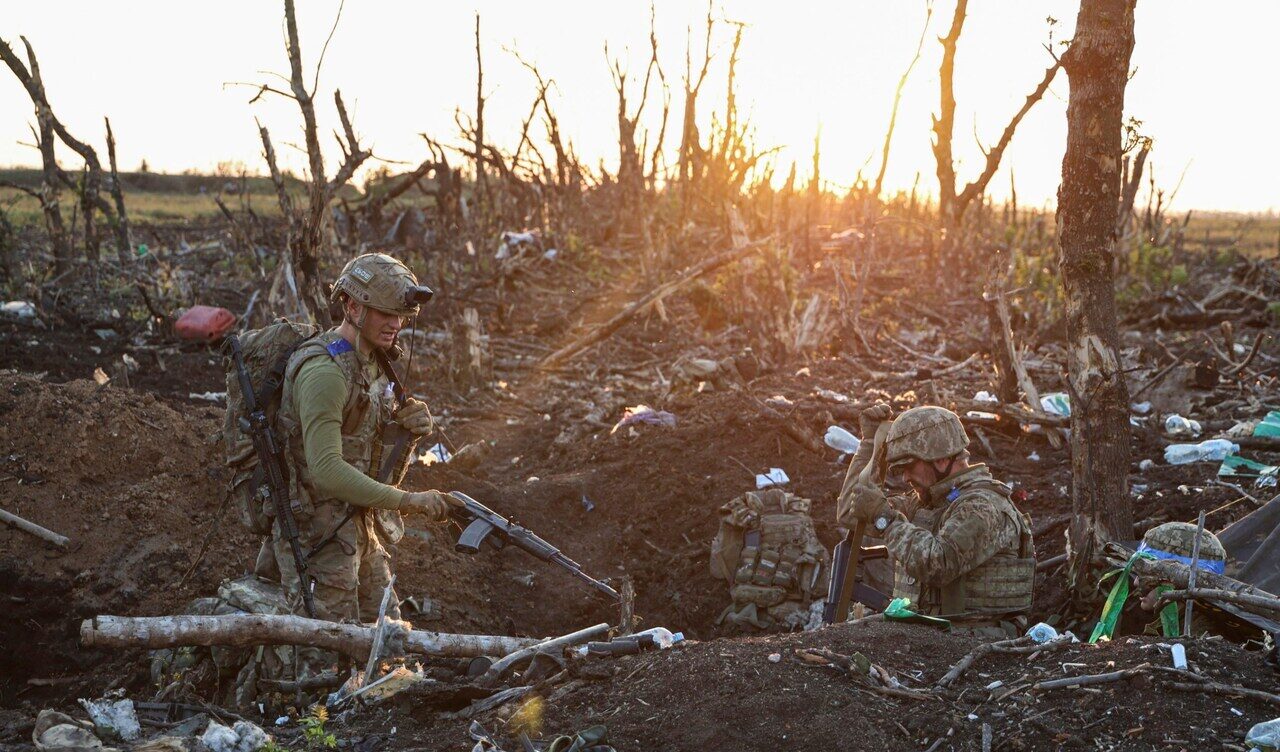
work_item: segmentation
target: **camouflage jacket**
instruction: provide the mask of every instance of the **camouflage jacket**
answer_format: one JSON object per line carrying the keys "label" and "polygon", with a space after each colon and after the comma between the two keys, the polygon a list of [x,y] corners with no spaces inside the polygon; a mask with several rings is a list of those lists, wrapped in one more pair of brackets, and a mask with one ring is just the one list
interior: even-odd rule
{"label": "camouflage jacket", "polygon": [[985,465],[977,465],[949,477],[929,488],[929,501],[916,505],[899,496],[893,500],[897,509],[883,535],[895,568],[894,597],[910,597],[926,613],[1013,613],[1030,609],[1034,574],[1034,549],[1028,519],[1016,509],[1009,497],[1010,488],[994,479]]}

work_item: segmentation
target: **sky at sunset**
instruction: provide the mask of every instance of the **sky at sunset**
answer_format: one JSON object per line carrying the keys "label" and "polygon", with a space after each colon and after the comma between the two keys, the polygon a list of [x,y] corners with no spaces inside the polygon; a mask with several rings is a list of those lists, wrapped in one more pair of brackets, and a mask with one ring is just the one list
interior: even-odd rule
{"label": "sky at sunset", "polygon": [[[471,112],[475,104],[474,13],[481,13],[489,141],[512,148],[534,92],[533,80],[508,49],[536,63],[557,84],[552,100],[564,130],[588,165],[616,165],[616,100],[605,61],[604,42],[640,76],[648,57],[649,5],[641,2],[556,1],[392,2],[388,0],[348,0],[324,61],[317,98],[322,134],[336,127],[332,89],[340,87],[364,140],[380,158],[415,163],[427,156],[419,132],[456,144],[455,108]],[[255,172],[264,168],[254,118],[269,126],[286,166],[302,169],[300,122],[295,104],[275,96],[250,106],[251,89],[226,83],[273,81],[264,71],[286,72],[281,2],[230,0],[216,3],[128,0],[110,3],[45,0],[35,3],[6,2],[0,14],[0,37],[20,49],[19,35],[26,35],[37,50],[52,106],[76,136],[103,144],[102,115],[111,116],[123,169],[135,169],[144,158],[154,171],[211,170],[220,162],[242,163]],[[1156,142],[1152,159],[1158,183],[1170,190],[1186,172],[1173,208],[1253,211],[1280,209],[1280,145],[1274,135],[1280,111],[1276,80],[1280,70],[1280,1],[1144,0],[1137,5],[1136,47],[1125,109]],[[715,17],[748,23],[738,73],[740,107],[753,121],[759,145],[780,147],[778,172],[784,175],[793,159],[807,175],[814,135],[821,126],[823,177],[835,188],[849,184],[861,168],[873,177],[897,79],[911,59],[926,15],[924,1],[785,2],[730,0],[716,4]],[[956,148],[960,180],[973,179],[981,165],[977,138],[990,144],[1049,65],[1047,17],[1055,17],[1054,40],[1070,38],[1078,4],[1058,0],[973,0],[957,58]],[[919,172],[922,190],[936,192],[929,126],[938,101],[938,37],[949,25],[954,4],[938,0],[921,60],[905,90],[886,181],[888,189],[909,188]],[[1066,126],[1067,79],[1061,74],[1017,134],[989,193],[1007,197],[1012,168],[1021,203],[1051,202],[1058,186]],[[705,1],[657,0],[656,10],[660,55],[673,96],[673,120],[678,119],[687,27],[694,27],[695,58],[700,54]],[[0,69],[0,165],[38,165],[28,126],[33,120],[31,104],[15,78]],[[304,64],[310,73],[338,10],[338,0],[298,0]],[[724,73],[731,30],[721,23],[712,44],[716,57],[700,106],[703,121],[724,102]],[[645,121],[656,130],[660,94],[654,94]],[[331,170],[339,153],[326,134]]]}

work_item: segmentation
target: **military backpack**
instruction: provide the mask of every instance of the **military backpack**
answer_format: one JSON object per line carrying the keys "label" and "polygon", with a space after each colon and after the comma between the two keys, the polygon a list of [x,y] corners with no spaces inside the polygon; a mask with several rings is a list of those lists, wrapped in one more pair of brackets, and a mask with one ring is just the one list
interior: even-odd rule
{"label": "military backpack", "polygon": [[[264,485],[265,479],[251,436],[240,426],[240,419],[247,416],[247,405],[229,348],[224,348],[224,363],[226,370],[227,402],[222,433],[226,464],[233,472],[228,490],[235,502],[242,523],[253,532],[264,535],[270,535],[274,512],[260,490]],[[270,425],[275,425],[286,367],[291,356],[303,342],[317,334],[318,328],[311,324],[297,323],[281,318],[265,327],[247,332],[239,336],[246,369],[253,384],[256,400],[266,413]],[[282,449],[282,457],[287,465],[289,454]],[[283,436],[277,435],[277,441],[283,441]]]}
{"label": "military backpack", "polygon": [[744,493],[722,506],[719,531],[712,543],[711,574],[728,583],[732,602],[719,617],[717,623],[751,624],[761,628],[779,627],[796,628],[807,623],[812,600],[825,596],[825,576],[829,563],[829,553],[818,540],[810,514],[811,501],[779,489]]}

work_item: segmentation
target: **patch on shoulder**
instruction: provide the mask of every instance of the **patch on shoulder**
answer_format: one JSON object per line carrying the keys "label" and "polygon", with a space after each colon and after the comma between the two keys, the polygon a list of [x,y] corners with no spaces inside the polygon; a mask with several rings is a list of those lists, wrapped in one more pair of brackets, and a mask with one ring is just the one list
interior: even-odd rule
{"label": "patch on shoulder", "polygon": [[336,357],[344,353],[354,350],[354,348],[350,342],[344,338],[340,338],[326,346],[326,350],[332,357]]}

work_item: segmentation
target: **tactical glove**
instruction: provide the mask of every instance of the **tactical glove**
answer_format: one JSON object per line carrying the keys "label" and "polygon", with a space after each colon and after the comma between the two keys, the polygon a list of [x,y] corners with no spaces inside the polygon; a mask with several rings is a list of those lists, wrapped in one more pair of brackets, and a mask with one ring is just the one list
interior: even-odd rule
{"label": "tactical glove", "polygon": [[852,505],[851,515],[855,521],[862,521],[872,525],[878,517],[887,515],[890,510],[886,496],[879,487],[859,484],[854,489],[852,496]]}
{"label": "tactical glove", "polygon": [[400,511],[407,514],[415,512],[422,513],[430,522],[442,522],[446,520],[451,503],[451,498],[435,490],[416,492],[406,492],[402,501]]}
{"label": "tactical glove", "polygon": [[862,441],[870,441],[873,437],[880,424],[892,417],[892,409],[889,404],[881,402],[863,410],[859,416],[859,422]]}
{"label": "tactical glove", "polygon": [[401,426],[416,436],[420,436],[430,433],[433,427],[431,417],[426,404],[420,400],[408,398],[396,413],[395,419]]}
{"label": "tactical glove", "polygon": [[[862,470],[871,460],[873,456],[874,446],[873,440],[878,428],[883,421],[888,420],[892,417],[892,409],[887,403],[879,403],[867,408],[860,413],[859,418],[861,444],[851,460],[846,481],[846,487]],[[848,494],[842,493],[842,499]]]}

